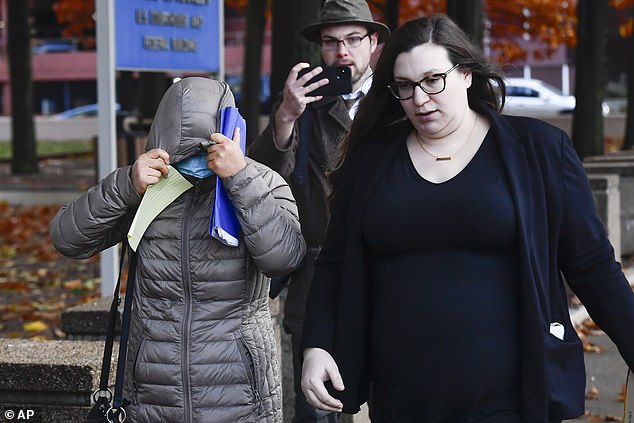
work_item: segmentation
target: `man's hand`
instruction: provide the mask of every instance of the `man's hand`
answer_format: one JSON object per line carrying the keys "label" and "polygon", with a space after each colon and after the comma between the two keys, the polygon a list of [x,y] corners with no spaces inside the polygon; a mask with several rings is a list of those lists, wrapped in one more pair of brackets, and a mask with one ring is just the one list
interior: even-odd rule
{"label": "man's hand", "polygon": [[132,166],[131,177],[133,185],[136,190],[140,195],[144,194],[148,186],[157,183],[161,176],[167,176],[168,172],[169,156],[167,152],[159,148],[155,148],[140,155]]}
{"label": "man's hand", "polygon": [[281,148],[287,148],[294,123],[301,115],[305,110],[307,104],[320,100],[323,96],[307,96],[306,94],[324,85],[328,84],[328,79],[324,78],[311,84],[304,86],[309,80],[324,70],[319,66],[298,78],[298,74],[301,70],[310,66],[308,63],[301,62],[292,67],[284,84],[283,97],[282,102],[275,116],[275,142]]}
{"label": "man's hand", "polygon": [[336,399],[329,394],[325,386],[324,382],[330,380],[334,388],[339,391],[344,391],[344,386],[343,381],[333,357],[325,350],[318,348],[307,348],[304,352],[304,360],[302,369],[301,388],[309,404],[315,408],[337,412],[342,412],[343,405],[341,401]]}
{"label": "man's hand", "polygon": [[324,70],[319,66],[298,78],[298,75],[301,70],[310,67],[308,63],[302,62],[295,65],[290,71],[284,86],[283,99],[277,114],[284,120],[289,121],[295,121],[304,111],[307,104],[321,99],[323,96],[307,96],[306,94],[324,85],[328,84],[328,79],[324,78],[307,86],[304,86],[311,78],[321,73]]}
{"label": "man's hand", "polygon": [[219,133],[212,134],[210,138],[214,143],[207,150],[207,155],[208,167],[218,176],[222,178],[228,177],[234,175],[246,167],[246,163],[243,152],[240,147],[240,131],[237,127],[232,140]]}

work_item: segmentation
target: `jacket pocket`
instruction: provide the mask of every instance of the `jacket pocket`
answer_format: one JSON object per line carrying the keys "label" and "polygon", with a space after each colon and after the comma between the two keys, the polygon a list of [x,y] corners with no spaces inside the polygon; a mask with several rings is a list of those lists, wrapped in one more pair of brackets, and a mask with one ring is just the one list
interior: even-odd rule
{"label": "jacket pocket", "polygon": [[548,397],[550,418],[560,420],[566,418],[572,418],[583,413],[584,409],[585,381],[585,368],[583,358],[583,348],[581,342],[576,336],[567,336],[562,340],[550,333],[546,333],[544,342],[546,375],[548,382]]}
{"label": "jacket pocket", "polygon": [[254,360],[254,356],[251,350],[250,350],[246,341],[242,335],[238,334],[237,337],[237,343],[241,358],[244,365],[251,389],[253,393],[255,403],[259,414],[263,412],[263,405],[260,390],[260,384],[258,379],[256,365]]}
{"label": "jacket pocket", "polygon": [[136,353],[134,357],[134,363],[132,375],[132,387],[133,389],[132,396],[133,394],[132,403],[136,405],[138,404],[139,372],[140,365],[141,359],[141,355],[143,352],[146,342],[142,339],[137,348]]}

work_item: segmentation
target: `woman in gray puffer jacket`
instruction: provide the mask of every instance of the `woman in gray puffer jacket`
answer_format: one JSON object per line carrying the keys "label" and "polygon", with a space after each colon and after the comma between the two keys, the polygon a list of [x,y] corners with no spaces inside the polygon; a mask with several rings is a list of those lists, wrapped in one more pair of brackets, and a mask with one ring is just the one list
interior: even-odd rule
{"label": "woman in gray puffer jacket", "polygon": [[[216,175],[201,178],[187,177],[195,185],[166,207],[148,227],[137,249],[137,285],[135,289],[123,396],[131,403],[125,408],[131,422],[203,422],[208,423],[281,422],[281,386],[278,360],[268,304],[269,277],[287,273],[299,265],[306,250],[300,230],[295,202],[288,186],[278,174],[263,165],[244,157],[235,142],[219,134],[220,110],[235,103],[226,83],[195,77],[184,79],[172,85],[163,97],[150,130],[146,152],[131,166],[119,168],[74,201],[60,209],[50,225],[53,244],[63,255],[78,258],[90,257],[124,239],[146,188],[168,172],[167,163],[175,164],[196,155],[211,138],[215,143],[206,151],[207,165]],[[221,177],[226,192],[236,211],[241,228],[239,247],[226,246],[208,234],[216,177]]]}

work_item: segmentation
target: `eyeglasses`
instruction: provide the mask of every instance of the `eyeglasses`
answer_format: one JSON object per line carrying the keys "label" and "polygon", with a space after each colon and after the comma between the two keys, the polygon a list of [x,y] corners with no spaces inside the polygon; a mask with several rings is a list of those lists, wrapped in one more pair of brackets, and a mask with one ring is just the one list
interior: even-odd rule
{"label": "eyeglasses", "polygon": [[412,98],[414,95],[416,86],[420,88],[429,95],[438,94],[446,89],[446,81],[447,75],[461,65],[457,64],[443,73],[434,74],[416,82],[408,81],[395,81],[387,85],[388,88],[393,96],[399,100],[406,100]]}
{"label": "eyeglasses", "polygon": [[346,37],[342,39],[330,38],[331,37],[321,39],[320,43],[323,49],[328,50],[336,50],[341,42],[347,48],[355,48],[360,46],[362,40],[367,37],[371,35],[371,31],[362,36],[354,36]]}

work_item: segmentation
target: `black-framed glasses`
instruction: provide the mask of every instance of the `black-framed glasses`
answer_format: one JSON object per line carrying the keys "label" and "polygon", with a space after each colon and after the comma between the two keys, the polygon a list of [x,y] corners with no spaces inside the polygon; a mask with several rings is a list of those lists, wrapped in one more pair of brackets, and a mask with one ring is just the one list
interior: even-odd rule
{"label": "black-framed glasses", "polygon": [[431,75],[416,82],[408,81],[404,80],[391,82],[387,86],[393,96],[399,100],[406,100],[412,98],[414,95],[416,86],[420,88],[429,95],[438,94],[446,88],[446,76],[455,69],[460,66],[460,64],[456,64],[445,72]]}
{"label": "black-framed glasses", "polygon": [[345,47],[351,48],[355,48],[360,46],[362,40],[372,34],[372,32],[368,32],[363,36],[358,35],[346,37],[342,39],[338,39],[329,37],[321,39],[320,43],[323,49],[330,50],[336,50],[341,42]]}

